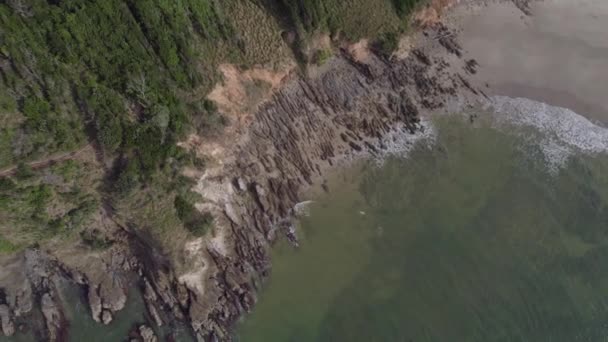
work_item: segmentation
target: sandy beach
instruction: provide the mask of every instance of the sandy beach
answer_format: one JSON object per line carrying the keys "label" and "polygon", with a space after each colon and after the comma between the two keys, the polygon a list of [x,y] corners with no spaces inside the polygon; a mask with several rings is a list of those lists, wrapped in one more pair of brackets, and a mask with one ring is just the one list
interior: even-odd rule
{"label": "sandy beach", "polygon": [[454,10],[452,22],[460,28],[459,40],[468,57],[476,59],[480,65],[477,81],[489,84],[488,94],[527,98],[570,109],[603,126],[608,126],[608,106],[606,87],[608,83],[608,33],[608,0],[545,0],[531,3],[532,15],[526,16],[510,2],[490,4],[486,6],[477,6],[473,11],[467,6],[460,6]]}

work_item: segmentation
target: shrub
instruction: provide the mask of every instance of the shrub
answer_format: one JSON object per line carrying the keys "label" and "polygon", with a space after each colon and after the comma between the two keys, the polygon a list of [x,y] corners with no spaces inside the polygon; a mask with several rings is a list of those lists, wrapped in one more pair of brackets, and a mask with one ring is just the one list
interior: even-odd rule
{"label": "shrub", "polygon": [[112,241],[107,239],[103,234],[96,230],[91,231],[85,230],[80,233],[80,236],[84,244],[95,250],[101,250],[109,248],[113,243]]}
{"label": "shrub", "polygon": [[380,54],[386,57],[390,57],[391,54],[398,48],[399,42],[399,38],[396,32],[386,32],[376,39],[372,46],[372,48]]}
{"label": "shrub", "polygon": [[3,177],[1,178],[0,179],[0,192],[9,192],[15,189],[16,189],[16,183],[11,179],[7,177]]}
{"label": "shrub", "polygon": [[120,195],[126,195],[132,191],[139,183],[139,169],[136,161],[129,161],[125,161],[126,164],[123,168],[119,170],[116,179],[113,184],[113,190]]}
{"label": "shrub", "polygon": [[392,0],[393,5],[400,16],[403,17],[407,16],[414,9],[416,5],[422,1],[423,0]]}
{"label": "shrub", "polygon": [[3,113],[7,113],[12,114],[13,112],[17,111],[17,104],[13,97],[7,93],[3,88],[1,91],[0,89],[0,114]]}
{"label": "shrub", "polygon": [[175,197],[174,204],[177,214],[177,215],[184,225],[185,228],[195,236],[199,237],[204,235],[207,233],[213,222],[213,216],[209,213],[202,213],[195,208],[193,204],[184,197],[180,195]]}
{"label": "shrub", "polygon": [[324,49],[316,52],[314,59],[314,63],[318,65],[323,65],[333,54],[331,50],[329,49]]}
{"label": "shrub", "polygon": [[17,166],[16,173],[16,177],[21,180],[30,178],[34,176],[35,174],[31,166],[23,162],[19,162]]}

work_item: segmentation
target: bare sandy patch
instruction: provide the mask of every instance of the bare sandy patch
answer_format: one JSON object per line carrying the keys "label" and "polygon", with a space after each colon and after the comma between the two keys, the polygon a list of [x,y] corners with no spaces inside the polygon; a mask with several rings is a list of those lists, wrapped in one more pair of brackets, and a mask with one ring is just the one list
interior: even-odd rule
{"label": "bare sandy patch", "polygon": [[223,76],[223,83],[219,84],[212,90],[208,96],[209,99],[215,102],[222,113],[228,116],[234,129],[241,129],[248,126],[253,118],[253,113],[259,104],[268,99],[295,67],[295,63],[289,63],[282,68],[275,70],[271,70],[257,67],[249,70],[240,70],[235,66],[231,64],[222,64],[219,68]]}
{"label": "bare sandy patch", "polygon": [[190,271],[184,273],[178,277],[178,281],[186,286],[190,289],[197,292],[202,295],[204,292],[204,276],[208,268],[207,266],[203,251],[205,247],[205,242],[203,238],[198,238],[194,240],[187,242],[184,247],[184,254],[187,260],[191,262]]}
{"label": "bare sandy patch", "polygon": [[413,41],[412,36],[408,35],[405,35],[400,38],[397,50],[393,53],[394,57],[400,60],[402,60],[406,59],[413,48],[414,44]]}
{"label": "bare sandy patch", "polygon": [[371,53],[369,47],[369,39],[363,39],[348,46],[347,49],[348,53],[352,56],[354,60],[360,63],[367,63],[370,59],[370,55]]}
{"label": "bare sandy patch", "polygon": [[414,16],[414,22],[418,25],[422,27],[428,27],[433,26],[440,22],[443,16],[447,9],[456,4],[460,2],[460,0],[432,0],[429,4],[418,11]]}

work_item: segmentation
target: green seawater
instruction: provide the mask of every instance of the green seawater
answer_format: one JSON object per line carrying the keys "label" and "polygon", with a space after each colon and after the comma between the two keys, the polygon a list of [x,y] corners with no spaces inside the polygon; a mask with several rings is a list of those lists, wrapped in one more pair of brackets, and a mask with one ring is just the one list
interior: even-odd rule
{"label": "green seawater", "polygon": [[[142,296],[136,283],[130,283],[127,300],[123,309],[115,313],[112,322],[107,326],[93,320],[85,293],[75,285],[65,282],[59,282],[59,289],[68,326],[67,340],[81,342],[130,341],[129,334],[142,324],[146,324],[152,328],[160,341],[174,341],[185,342],[194,341],[191,331],[185,324],[173,321],[161,327],[157,327],[147,313]],[[43,332],[43,317],[37,313],[35,322],[30,321],[25,323],[30,327],[24,332],[18,333],[9,338],[0,333],[0,341],[13,342],[30,342],[45,341],[42,337],[35,335],[31,328],[35,328]]]}
{"label": "green seawater", "polygon": [[302,246],[297,250],[282,242],[274,249],[272,273],[253,312],[239,324],[235,337],[240,341],[416,341],[608,341],[608,156],[575,154],[558,172],[550,173],[534,139],[523,139],[518,135],[498,131],[483,123],[471,124],[464,119],[437,119],[437,140],[432,144],[418,144],[406,158],[388,158],[381,167],[370,161],[339,173],[329,181],[329,194],[314,194],[309,216],[300,219],[298,230]]}

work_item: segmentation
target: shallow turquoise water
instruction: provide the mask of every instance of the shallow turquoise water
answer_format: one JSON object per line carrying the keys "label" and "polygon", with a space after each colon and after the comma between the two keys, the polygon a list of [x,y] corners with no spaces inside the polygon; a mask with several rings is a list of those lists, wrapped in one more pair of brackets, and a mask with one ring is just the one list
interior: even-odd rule
{"label": "shallow turquoise water", "polygon": [[535,140],[500,132],[485,125],[452,118],[437,121],[438,139],[432,146],[421,144],[406,158],[390,158],[380,168],[370,163],[342,172],[331,180],[329,193],[317,196],[309,215],[300,222],[301,249],[296,250],[282,243],[275,249],[272,275],[254,311],[239,326],[237,337],[240,341],[601,341],[608,340],[608,157],[574,155],[558,173],[549,173]]}

